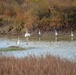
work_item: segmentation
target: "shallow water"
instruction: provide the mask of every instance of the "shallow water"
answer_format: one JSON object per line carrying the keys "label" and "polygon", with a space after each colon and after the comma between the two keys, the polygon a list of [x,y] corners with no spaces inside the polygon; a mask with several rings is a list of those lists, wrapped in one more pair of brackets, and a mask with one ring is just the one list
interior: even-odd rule
{"label": "shallow water", "polygon": [[[9,57],[14,56],[19,58],[31,55],[34,55],[39,56],[44,55],[45,57],[46,54],[50,54],[54,56],[58,56],[62,58],[66,58],[72,60],[76,60],[76,42],[75,38],[72,38],[68,37],[70,38],[64,37],[66,38],[62,37],[52,37],[54,38],[49,37],[51,38],[45,37],[40,38],[42,37],[32,37],[28,38],[20,37],[18,41],[18,37],[17,36],[15,37],[10,37],[10,38],[7,36],[3,37],[2,35],[0,38],[0,48],[6,48],[10,46],[18,46],[26,48],[26,50],[20,51],[12,51],[4,52],[0,52],[1,55],[8,56]],[[16,43],[19,41],[19,44]]]}

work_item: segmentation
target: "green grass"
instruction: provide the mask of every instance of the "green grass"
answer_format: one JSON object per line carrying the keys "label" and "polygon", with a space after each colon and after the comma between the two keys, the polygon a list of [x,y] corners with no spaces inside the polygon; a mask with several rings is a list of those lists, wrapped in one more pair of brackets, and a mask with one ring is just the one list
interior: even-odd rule
{"label": "green grass", "polygon": [[1,47],[0,52],[12,51],[17,51],[21,50],[25,50],[27,49],[20,47],[16,46],[12,46],[7,48],[2,48]]}
{"label": "green grass", "polygon": [[27,50],[35,48],[35,47],[24,48],[17,46],[11,46],[7,48],[1,48],[0,51],[1,52],[14,51],[18,51]]}

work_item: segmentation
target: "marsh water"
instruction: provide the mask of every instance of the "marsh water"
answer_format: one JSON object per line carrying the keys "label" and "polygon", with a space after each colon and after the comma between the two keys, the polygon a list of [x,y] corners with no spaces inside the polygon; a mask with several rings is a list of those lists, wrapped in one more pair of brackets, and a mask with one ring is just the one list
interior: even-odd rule
{"label": "marsh water", "polygon": [[[67,36],[63,37],[59,36],[61,37],[53,37],[55,36],[51,37],[52,36],[48,37],[34,37],[26,38],[23,36],[6,36],[2,35],[1,37],[0,35],[0,48],[6,48],[10,46],[17,46],[25,48],[25,50],[11,51],[4,51],[6,52],[2,51],[4,52],[1,51],[0,53],[1,55],[11,57],[12,56],[20,58],[31,55],[39,56],[40,58],[41,55],[45,56],[47,54],[54,55],[52,56],[57,56],[62,58],[66,58],[71,60],[75,60],[76,58],[76,37],[65,37]],[[18,44],[16,43],[19,42]]]}

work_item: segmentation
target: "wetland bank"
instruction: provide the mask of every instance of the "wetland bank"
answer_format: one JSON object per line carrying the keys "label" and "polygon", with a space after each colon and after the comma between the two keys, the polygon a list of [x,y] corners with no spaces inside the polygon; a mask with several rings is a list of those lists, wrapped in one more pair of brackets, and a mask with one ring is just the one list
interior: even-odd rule
{"label": "wetland bank", "polygon": [[[56,37],[55,36],[45,37],[29,37],[28,39],[23,36],[6,36],[6,34],[4,38],[4,35],[0,37],[0,49],[1,51],[0,52],[2,55],[12,57],[12,56],[20,58],[22,58],[30,55],[34,56],[33,55],[40,57],[41,55],[46,56],[44,55],[49,54],[55,56],[60,56],[61,58],[65,58],[70,60],[74,60],[76,55],[76,36],[74,36],[71,40],[71,37],[69,36],[62,36],[64,37],[60,36]],[[17,42],[19,41],[19,43],[17,46]],[[2,49],[4,50],[2,52],[1,48]],[[18,37],[20,38],[18,41]],[[8,48],[11,47],[10,49]],[[14,47],[16,48],[11,48]]]}
{"label": "wetland bank", "polygon": [[[36,0],[0,0],[0,40],[0,75],[76,75],[76,0]],[[28,32],[30,37],[24,37],[27,30]],[[31,37],[30,35],[31,33]]]}

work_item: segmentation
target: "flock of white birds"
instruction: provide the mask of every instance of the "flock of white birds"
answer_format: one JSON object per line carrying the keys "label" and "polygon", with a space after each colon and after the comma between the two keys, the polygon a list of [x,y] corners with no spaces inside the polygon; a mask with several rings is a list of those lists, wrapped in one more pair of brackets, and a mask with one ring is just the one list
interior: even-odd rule
{"label": "flock of white birds", "polygon": [[[31,34],[27,32],[29,31],[26,31],[25,36],[25,37],[29,37],[30,35]],[[55,36],[58,36],[58,33],[56,29],[55,32]],[[70,36],[73,37],[74,35],[72,30]],[[37,34],[41,35],[41,32],[39,28],[39,33]]]}
{"label": "flock of white birds", "polygon": [[[26,30],[25,37],[30,37],[30,33]],[[55,35],[57,38],[58,34],[57,30],[55,30],[55,31]],[[73,37],[74,35],[73,31],[72,30],[70,36]],[[19,45],[19,36],[18,38],[17,45]],[[38,34],[41,35],[41,33],[40,28]]]}

